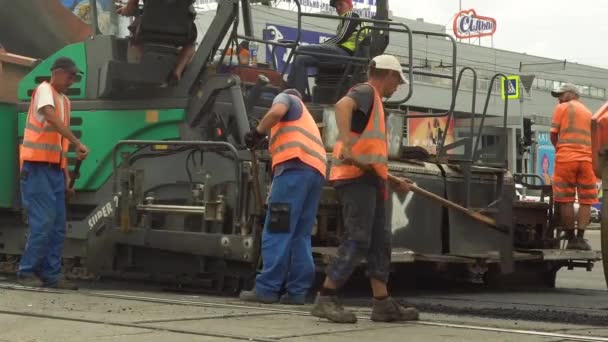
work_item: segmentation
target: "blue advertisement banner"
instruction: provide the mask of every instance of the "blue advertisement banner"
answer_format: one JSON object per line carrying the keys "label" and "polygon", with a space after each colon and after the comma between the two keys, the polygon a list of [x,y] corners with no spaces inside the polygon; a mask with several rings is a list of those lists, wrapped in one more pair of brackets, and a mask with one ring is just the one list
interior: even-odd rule
{"label": "blue advertisement banner", "polygon": [[[118,16],[115,13],[117,7],[115,5],[113,0],[96,0],[97,8],[97,18],[99,30],[103,34],[116,34],[118,25],[116,21]],[[92,12],[90,6],[90,0],[61,0],[63,6],[70,10],[78,17],[86,23],[91,24],[90,16]]]}
{"label": "blue advertisement banner", "polygon": [[537,164],[538,175],[542,178],[545,185],[552,184],[551,178],[552,178],[554,171],[555,151],[553,146],[542,145],[538,149],[538,166]]}
{"label": "blue advertisement banner", "polygon": [[538,164],[536,168],[538,174],[543,180],[545,185],[552,184],[551,179],[553,175],[554,171],[555,155],[555,150],[550,140],[550,136],[549,132],[537,132],[538,152],[537,156]]}
{"label": "blue advertisement banner", "polygon": [[[272,24],[267,24],[263,36],[264,40],[273,41],[277,42],[281,40],[290,40],[295,41],[297,37],[297,28],[290,27]],[[266,51],[266,62],[272,65],[274,60],[276,62],[277,70],[281,71],[287,60],[292,49],[277,47],[275,47],[274,56],[272,52],[273,46],[267,44]],[[300,41],[301,45],[319,44],[333,37],[333,35],[314,31],[305,30],[301,30],[301,34]],[[288,67],[287,72],[290,71]]]}

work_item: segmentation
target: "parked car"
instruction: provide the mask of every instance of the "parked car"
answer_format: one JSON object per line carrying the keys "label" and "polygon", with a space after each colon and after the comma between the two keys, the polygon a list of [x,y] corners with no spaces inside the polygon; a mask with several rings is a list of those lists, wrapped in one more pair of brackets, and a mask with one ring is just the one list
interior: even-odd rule
{"label": "parked car", "polygon": [[601,214],[600,210],[593,206],[591,208],[591,222],[595,223],[599,223],[601,220]]}
{"label": "parked car", "polygon": [[601,221],[602,203],[602,199],[600,198],[598,203],[592,206],[591,211],[591,222],[600,223]]}

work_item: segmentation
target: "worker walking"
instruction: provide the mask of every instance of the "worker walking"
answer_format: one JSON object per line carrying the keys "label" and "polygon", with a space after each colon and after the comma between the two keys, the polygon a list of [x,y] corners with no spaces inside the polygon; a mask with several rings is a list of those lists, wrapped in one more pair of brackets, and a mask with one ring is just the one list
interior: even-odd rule
{"label": "worker walking", "polygon": [[61,268],[66,222],[65,196],[70,180],[67,164],[67,154],[70,141],[74,146],[79,159],[86,159],[89,149],[79,141],[69,129],[71,110],[70,101],[65,94],[74,81],[77,74],[81,73],[72,60],[66,57],[60,57],[53,63],[50,83],[43,82],[33,92],[26,121],[23,142],[20,150],[21,176],[21,189],[23,204],[26,211],[30,230],[27,242],[18,268],[18,278],[20,283],[27,286],[40,286],[69,289],[78,289],[74,286],[61,278]]}
{"label": "worker walking", "polygon": [[[591,113],[579,100],[579,93],[576,86],[566,83],[551,94],[560,101],[553,113],[550,138],[556,149],[553,182],[553,192],[554,200],[559,206],[565,237],[568,241],[566,249],[585,250],[592,250],[589,244],[584,238],[585,230],[590,222],[591,210],[591,205],[597,203],[597,196],[596,179],[592,164],[591,127]],[[575,236],[575,223],[574,204],[577,194],[579,205],[577,221],[577,231]]]}
{"label": "worker walking", "polygon": [[[315,316],[339,323],[355,323],[357,319],[353,312],[345,310],[336,298],[337,290],[342,287],[363,259],[367,259],[367,269],[373,293],[373,310],[371,316],[372,321],[401,321],[418,319],[417,309],[402,307],[389,296],[387,288],[391,254],[391,232],[385,221],[385,202],[387,198],[388,160],[385,114],[382,101],[383,97],[391,97],[400,84],[407,83],[399,61],[392,55],[382,55],[374,58],[370,63],[368,70],[368,82],[354,87],[336,105],[336,120],[339,132],[338,140],[334,146],[330,178],[337,191],[341,204],[345,232],[336,257],[327,268],[325,281],[317,297],[311,313]],[[408,192],[410,187],[406,180],[391,184],[397,191]],[[364,171],[363,166],[370,170]]]}
{"label": "worker walking", "polygon": [[311,236],[317,213],[320,195],[326,172],[326,154],[319,130],[313,118],[301,100],[301,94],[293,89],[289,89],[276,96],[272,106],[256,128],[245,136],[247,147],[253,148],[270,132],[269,149],[272,159],[273,176],[262,240],[262,249],[263,271],[257,276],[254,290],[240,293],[241,300],[268,303],[279,302],[279,294],[285,282],[286,294],[280,297],[280,302],[286,304],[304,304],[306,295],[313,282],[315,272],[311,249]]}

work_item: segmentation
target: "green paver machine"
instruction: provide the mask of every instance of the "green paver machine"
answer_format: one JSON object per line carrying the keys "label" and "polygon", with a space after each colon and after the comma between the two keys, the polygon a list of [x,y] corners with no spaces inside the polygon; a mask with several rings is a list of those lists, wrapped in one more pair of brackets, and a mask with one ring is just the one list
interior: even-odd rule
{"label": "green paver machine", "polygon": [[[76,184],[77,196],[69,204],[64,261],[65,275],[74,278],[115,277],[147,280],[209,288],[219,291],[235,291],[250,283],[262,262],[260,255],[262,201],[271,183],[268,154],[259,150],[254,159],[243,143],[243,136],[259,119],[280,89],[284,71],[265,63],[227,68],[213,57],[227,58],[228,47],[243,40],[266,46],[269,54],[277,47],[290,50],[289,61],[298,55],[302,22],[309,18],[340,20],[334,15],[304,13],[296,0],[298,37],[293,41],[264,39],[255,34],[250,0],[218,0],[215,14],[192,60],[178,84],[167,84],[167,76],[175,64],[178,48],[187,34],[189,0],[146,1],[141,19],[144,55],[134,59],[129,39],[100,34],[93,10],[88,37],[47,54],[40,48],[40,62],[20,80],[16,105],[1,113],[12,129],[3,136],[6,160],[1,179],[10,191],[3,192],[0,199],[0,269],[13,273],[26,240],[27,229],[19,200],[16,148],[22,134],[30,95],[38,84],[50,78],[50,66],[57,56],[70,56],[84,73],[67,93],[72,102],[71,129],[92,151],[81,167]],[[447,126],[454,120],[454,106],[463,74],[470,73],[476,81],[476,70],[466,67],[443,74],[414,68],[413,36],[434,36],[445,40],[452,50],[452,65],[457,65],[457,43],[445,33],[415,31],[402,22],[388,20],[388,0],[378,0],[375,19],[358,18],[370,28],[352,56],[339,59],[325,55],[316,77],[309,106],[323,133],[323,140],[330,154],[336,135],[333,104],[351,85],[364,80],[368,60],[384,52],[397,35],[408,48],[401,61],[410,81],[403,98],[387,101],[388,125],[392,135],[390,171],[395,175],[407,177],[434,194],[495,218],[497,227],[491,227],[421,196],[390,194],[388,215],[393,237],[393,259],[395,275],[411,272],[478,282],[494,282],[504,273],[526,269],[548,286],[554,285],[556,271],[565,266],[590,268],[599,257],[596,252],[559,251],[559,241],[555,237],[549,204],[522,205],[516,201],[513,177],[507,170],[506,101],[504,127],[484,128],[492,87],[488,91],[483,113],[475,113],[475,92],[471,112],[470,135],[453,143],[439,145],[436,157],[416,160],[408,156],[402,143],[407,113],[400,108],[415,92],[414,74],[445,79],[451,90],[451,107],[444,113],[428,115],[447,118]],[[313,237],[315,261],[321,266],[334,256],[343,230],[338,202],[333,187],[325,185]],[[15,18],[40,9],[33,3],[10,14]],[[478,138],[491,130],[496,137],[494,144],[479,144]],[[72,153],[69,162],[71,169],[76,164]],[[490,84],[504,76],[497,73]]]}

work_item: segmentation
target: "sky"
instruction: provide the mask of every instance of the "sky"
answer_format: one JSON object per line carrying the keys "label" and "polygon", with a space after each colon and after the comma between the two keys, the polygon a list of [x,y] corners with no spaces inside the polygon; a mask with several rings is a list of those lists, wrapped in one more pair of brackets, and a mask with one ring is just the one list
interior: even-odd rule
{"label": "sky", "polygon": [[[608,0],[579,0],[575,1],[555,0],[461,0],[463,10],[473,8],[478,15],[496,18],[497,28],[494,38],[494,48],[563,60],[608,68]],[[397,16],[413,19],[422,17],[427,22],[447,26],[450,34],[454,15],[459,11],[459,0],[426,0],[422,1],[404,0],[389,0],[389,8]],[[482,37],[482,45],[491,46],[491,39]]]}

